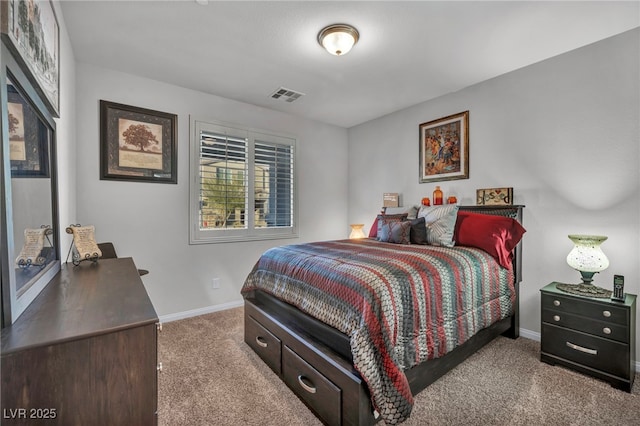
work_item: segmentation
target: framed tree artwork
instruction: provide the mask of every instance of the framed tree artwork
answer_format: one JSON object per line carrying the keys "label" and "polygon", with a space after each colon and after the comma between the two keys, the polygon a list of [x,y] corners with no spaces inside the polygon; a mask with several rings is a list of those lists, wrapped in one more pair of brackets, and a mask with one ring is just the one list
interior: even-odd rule
{"label": "framed tree artwork", "polygon": [[459,113],[424,123],[419,125],[419,183],[463,179],[469,179],[469,111]]}
{"label": "framed tree artwork", "polygon": [[49,146],[51,135],[49,130],[43,123],[29,101],[18,91],[11,81],[7,83],[7,111],[10,154],[10,165],[12,178],[35,178],[39,177],[50,178],[49,155]]}
{"label": "framed tree artwork", "polygon": [[168,113],[100,100],[100,126],[101,180],[119,180],[177,184],[177,115]]}

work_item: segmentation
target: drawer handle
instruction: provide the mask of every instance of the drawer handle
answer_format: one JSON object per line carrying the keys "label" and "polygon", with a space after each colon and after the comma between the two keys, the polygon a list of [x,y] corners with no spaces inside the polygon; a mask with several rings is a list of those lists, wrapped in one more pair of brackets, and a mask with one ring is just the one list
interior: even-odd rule
{"label": "drawer handle", "polygon": [[[317,389],[316,388],[309,379],[301,375],[300,374],[297,378],[299,383],[305,391],[309,392],[310,393],[315,394]],[[311,384],[309,385],[306,384],[305,381],[307,381]]]}
{"label": "drawer handle", "polygon": [[606,310],[602,312],[603,316],[609,318],[607,317],[611,317],[611,312],[607,310]]}
{"label": "drawer handle", "polygon": [[560,321],[560,316],[558,315],[554,315],[553,318],[555,322]]}
{"label": "drawer handle", "polygon": [[597,350],[586,348],[572,343],[567,341],[566,344],[569,348],[586,353],[592,355],[597,355]]}
{"label": "drawer handle", "polygon": [[257,344],[262,347],[265,348],[269,345],[268,344],[261,336],[256,336],[256,338],[255,339]]}
{"label": "drawer handle", "polygon": [[603,333],[608,335],[612,333],[610,332],[612,332],[610,328],[606,327],[604,328],[603,329]]}
{"label": "drawer handle", "polygon": [[561,304],[559,300],[554,300],[553,302],[554,306],[560,306],[560,304]]}

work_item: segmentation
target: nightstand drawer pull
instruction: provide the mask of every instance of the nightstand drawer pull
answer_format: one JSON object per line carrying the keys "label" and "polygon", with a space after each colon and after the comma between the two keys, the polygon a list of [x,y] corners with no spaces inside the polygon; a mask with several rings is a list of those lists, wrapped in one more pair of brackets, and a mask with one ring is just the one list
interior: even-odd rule
{"label": "nightstand drawer pull", "polygon": [[611,317],[611,312],[607,310],[606,310],[602,312],[603,316],[609,318],[607,317]]}
{"label": "nightstand drawer pull", "polygon": [[558,315],[554,315],[553,318],[553,320],[557,322],[560,321],[560,316]]}
{"label": "nightstand drawer pull", "polygon": [[603,329],[603,333],[609,335],[607,334],[611,334],[611,332],[612,332],[610,328],[606,327],[604,328]]}
{"label": "nightstand drawer pull", "polygon": [[592,355],[597,355],[597,350],[586,348],[572,343],[567,341],[566,345],[572,349],[586,353]]}
{"label": "nightstand drawer pull", "polygon": [[554,306],[560,306],[560,304],[561,304],[559,300],[554,300],[553,302]]}
{"label": "nightstand drawer pull", "polygon": [[[304,390],[310,393],[314,394],[317,390],[315,386],[313,386],[309,379],[301,375],[298,375],[298,381]],[[308,385],[304,382],[307,381],[311,383],[311,385]]]}
{"label": "nightstand drawer pull", "polygon": [[262,347],[265,348],[269,345],[268,344],[261,336],[256,336],[256,338],[255,339],[257,344]]}

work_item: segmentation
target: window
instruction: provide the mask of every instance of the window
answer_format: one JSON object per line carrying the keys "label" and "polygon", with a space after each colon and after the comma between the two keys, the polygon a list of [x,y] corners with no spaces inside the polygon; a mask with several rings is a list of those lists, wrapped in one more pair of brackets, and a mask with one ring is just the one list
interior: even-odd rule
{"label": "window", "polygon": [[191,177],[190,214],[190,240],[191,244],[297,237],[294,165],[295,153],[295,139],[285,136],[197,120],[192,120],[191,150],[192,156],[190,173]]}

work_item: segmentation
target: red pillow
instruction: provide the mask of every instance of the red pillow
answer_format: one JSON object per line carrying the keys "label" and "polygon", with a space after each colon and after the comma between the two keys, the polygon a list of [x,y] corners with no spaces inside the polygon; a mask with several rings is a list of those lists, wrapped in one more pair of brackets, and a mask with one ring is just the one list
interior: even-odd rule
{"label": "red pillow", "polygon": [[378,217],[376,217],[370,229],[368,237],[371,238],[375,238],[377,237],[378,223]]}
{"label": "red pillow", "polygon": [[526,231],[519,222],[514,219],[506,217],[475,213],[466,211],[459,211],[454,232],[454,238],[456,245],[469,246],[476,247],[482,249],[493,256],[500,265],[506,268],[512,268],[512,260],[513,250],[517,245]]}

